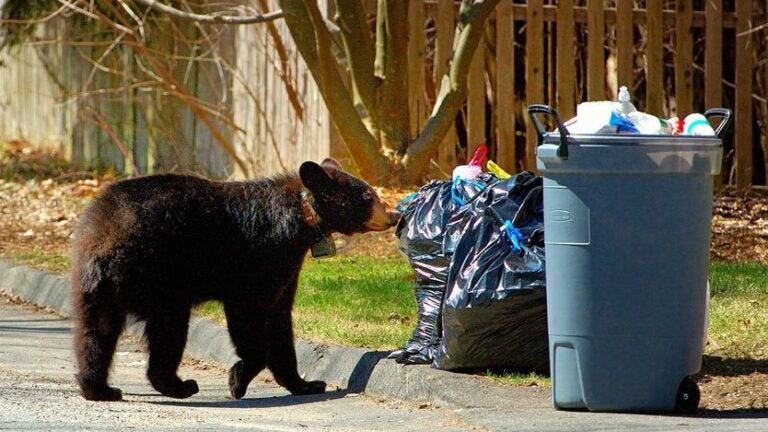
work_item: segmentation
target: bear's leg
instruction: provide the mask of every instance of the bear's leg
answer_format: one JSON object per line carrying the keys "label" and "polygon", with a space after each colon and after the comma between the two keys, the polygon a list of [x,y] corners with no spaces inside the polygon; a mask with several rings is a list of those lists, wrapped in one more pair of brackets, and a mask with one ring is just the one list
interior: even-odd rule
{"label": "bear's leg", "polygon": [[263,317],[263,312],[243,304],[232,302],[224,305],[230,335],[237,354],[241,359],[229,371],[229,385],[231,396],[236,399],[242,398],[245,394],[249,384],[266,366],[266,356],[265,327]]}
{"label": "bear's leg", "polygon": [[109,372],[119,336],[122,332],[125,321],[125,314],[113,305],[106,305],[103,300],[95,297],[91,298],[86,294],[81,294],[81,298],[76,298],[75,305],[76,324],[74,334],[74,341],[78,367],[77,381],[81,389],[82,396],[86,399],[96,401],[117,401],[122,399],[121,391],[116,388],[109,387],[107,383]]}
{"label": "bear's leg", "polygon": [[269,357],[267,363],[277,383],[285,388],[295,395],[324,393],[327,384],[322,381],[304,381],[297,372],[297,364],[292,327],[291,310],[276,311],[269,317],[270,343]]}
{"label": "bear's leg", "polygon": [[145,336],[148,344],[149,358],[147,376],[153,387],[165,396],[182,399],[191,396],[199,391],[196,381],[192,380],[182,381],[177,374],[178,367],[181,361],[186,342],[190,313],[189,309],[176,309],[164,308],[164,316],[154,316],[147,319],[145,330]]}

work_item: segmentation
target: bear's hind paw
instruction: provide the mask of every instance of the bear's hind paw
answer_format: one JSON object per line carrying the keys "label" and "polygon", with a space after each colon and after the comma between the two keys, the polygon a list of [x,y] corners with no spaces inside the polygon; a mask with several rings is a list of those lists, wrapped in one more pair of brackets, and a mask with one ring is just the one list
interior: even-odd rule
{"label": "bear's hind paw", "polygon": [[326,382],[317,380],[319,381],[312,381],[304,382],[303,385],[291,388],[288,390],[294,395],[304,395],[317,394],[324,393],[326,389]]}
{"label": "bear's hind paw", "polygon": [[81,389],[81,395],[86,399],[92,401],[122,401],[122,393],[120,389],[109,387],[105,387],[97,390],[95,389]]}

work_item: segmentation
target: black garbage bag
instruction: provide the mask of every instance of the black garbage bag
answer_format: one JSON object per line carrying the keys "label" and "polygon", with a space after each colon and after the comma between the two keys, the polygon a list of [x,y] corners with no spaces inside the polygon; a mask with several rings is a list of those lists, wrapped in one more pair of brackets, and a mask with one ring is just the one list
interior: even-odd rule
{"label": "black garbage bag", "polygon": [[440,322],[443,298],[445,291],[445,285],[425,285],[415,282],[414,287],[415,296],[418,307],[418,323],[412,335],[402,348],[391,353],[387,358],[393,358],[397,362],[403,364],[432,364],[440,339]]}
{"label": "black garbage bag", "polygon": [[[529,191],[542,186],[542,179],[527,171],[522,172],[504,180],[491,183],[479,193],[474,196],[464,205],[453,212],[447,223],[443,237],[442,251],[450,259],[454,252],[459,241],[465,232],[469,224],[481,217],[485,208],[492,206],[505,214],[511,213],[532,211],[536,214],[531,215],[520,213],[518,224],[525,233],[529,235],[531,230],[543,228],[543,222],[539,222],[541,218],[541,209],[534,206],[521,206],[522,202],[527,198]],[[532,216],[535,220],[538,216],[539,221],[527,222]]]}
{"label": "black garbage bag", "polygon": [[416,275],[415,294],[418,310],[418,322],[411,337],[402,348],[390,354],[388,358],[394,358],[398,363],[409,364],[431,364],[440,339],[440,316],[450,262],[450,257],[443,252],[443,239],[448,221],[456,211],[489,185],[497,181],[495,176],[485,173],[471,181],[441,181],[435,180],[421,187],[418,191],[397,206],[402,215],[396,230],[398,248],[407,258]]}
{"label": "black garbage bag", "polygon": [[452,221],[460,225],[462,233],[454,245],[442,311],[442,329],[441,340],[433,362],[434,367],[448,370],[498,368],[529,371],[547,372],[549,367],[546,308],[545,258],[543,238],[543,208],[541,180],[528,173],[521,173],[496,184],[473,202],[461,221]]}
{"label": "black garbage bag", "polygon": [[497,180],[494,176],[486,173],[471,181],[448,181],[434,180],[425,185],[398,205],[401,217],[395,232],[398,248],[406,257],[414,271],[418,281],[432,285],[445,285],[450,261],[443,251],[443,240],[448,222],[454,213],[490,184]]}

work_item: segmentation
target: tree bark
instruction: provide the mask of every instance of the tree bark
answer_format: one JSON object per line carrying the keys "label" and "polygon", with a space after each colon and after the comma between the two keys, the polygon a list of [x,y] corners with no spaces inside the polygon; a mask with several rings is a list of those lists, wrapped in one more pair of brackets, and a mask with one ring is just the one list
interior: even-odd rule
{"label": "tree bark", "polygon": [[[379,145],[374,136],[368,131],[354,106],[352,98],[336,68],[334,58],[330,51],[330,35],[315,1],[308,0],[279,0],[289,30],[316,83],[329,111],[332,120],[356,163],[361,175],[367,180],[377,184],[385,183],[391,176],[392,171],[390,161],[379,152]],[[310,28],[314,30],[311,33],[305,30]]]}
{"label": "tree bark", "polygon": [[408,91],[408,64],[407,60],[408,44],[408,28],[407,24],[408,3],[401,0],[379,0],[377,19],[376,60],[376,74],[382,79],[381,92],[381,104],[380,127],[384,151],[399,156],[404,154],[411,141],[409,110],[407,101]]}

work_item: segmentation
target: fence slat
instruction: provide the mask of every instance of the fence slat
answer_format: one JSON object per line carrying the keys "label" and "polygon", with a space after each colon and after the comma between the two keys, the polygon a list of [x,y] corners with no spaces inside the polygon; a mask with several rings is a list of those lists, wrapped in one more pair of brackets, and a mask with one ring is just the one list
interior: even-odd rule
{"label": "fence slat", "polygon": [[736,65],[735,76],[736,91],[735,108],[735,124],[740,126],[735,127],[736,185],[738,189],[748,188],[752,183],[753,175],[753,150],[751,121],[752,117],[752,54],[752,36],[751,27],[752,1],[740,1],[736,3],[736,13],[737,14],[735,61]]}
{"label": "fence slat", "polygon": [[634,83],[633,68],[634,70],[634,58],[633,35],[634,26],[632,10],[633,6],[633,0],[617,0],[616,17],[616,38],[617,82],[618,86],[626,86],[631,89]]}
{"label": "fence slat", "polygon": [[706,20],[705,35],[705,104],[706,108],[719,107],[722,103],[722,34],[723,30],[722,23],[723,19],[722,0],[706,0],[705,5]]}
{"label": "fence slat", "polygon": [[587,0],[588,17],[587,32],[588,36],[587,41],[587,94],[589,100],[603,100],[605,97],[605,85],[606,81],[605,66],[604,41],[605,29],[604,6],[604,0]]}
{"label": "fence slat", "polygon": [[485,111],[485,44],[481,41],[475,52],[471,63],[467,80],[468,82],[467,119],[467,161],[471,156],[476,148],[485,143],[486,139],[485,134],[485,120],[486,116]]}
{"label": "fence slat", "polygon": [[646,58],[646,106],[643,111],[659,116],[663,116],[664,98],[663,55],[663,19],[662,0],[647,0],[647,24],[646,29],[647,33]]}
{"label": "fence slat", "polygon": [[[544,60],[543,39],[543,0],[528,0],[526,32],[526,103],[531,104],[544,102],[544,87],[543,64]],[[526,143],[525,166],[526,170],[535,170],[535,156],[536,136],[528,116],[524,116],[526,120],[527,139]]]}
{"label": "fence slat", "polygon": [[675,46],[676,53],[675,58],[675,88],[676,112],[679,117],[683,117],[693,111],[693,39],[691,33],[692,11],[692,0],[676,0]]}
{"label": "fence slat", "polygon": [[515,121],[514,102],[515,96],[514,85],[515,81],[514,28],[514,22],[512,14],[512,3],[508,1],[502,1],[496,8],[496,96],[495,100],[496,106],[497,148],[496,161],[500,166],[512,171],[516,171],[515,132]]}
{"label": "fence slat", "polygon": [[[455,14],[453,0],[438,0],[437,5],[435,21],[435,29],[436,33],[434,65],[434,74],[435,88],[439,90],[441,84],[442,78],[445,73],[452,54],[452,49],[454,36]],[[438,149],[438,162],[441,169],[448,173],[456,166],[456,137],[455,128],[452,126]]]}
{"label": "fence slat", "polygon": [[[722,101],[722,57],[723,7],[722,0],[709,0],[705,2],[706,25],[705,26],[705,58],[704,63],[705,71],[704,75],[705,85],[705,108],[721,107]],[[721,175],[715,177],[714,182],[716,188],[722,185],[723,176],[721,172]]]}
{"label": "fence slat", "polygon": [[556,108],[561,116],[566,119],[573,117],[575,114],[576,77],[574,71],[576,70],[575,59],[576,48],[575,45],[575,27],[573,17],[573,0],[563,0],[558,2],[557,19],[556,73],[557,85],[557,101]]}

